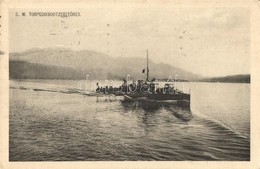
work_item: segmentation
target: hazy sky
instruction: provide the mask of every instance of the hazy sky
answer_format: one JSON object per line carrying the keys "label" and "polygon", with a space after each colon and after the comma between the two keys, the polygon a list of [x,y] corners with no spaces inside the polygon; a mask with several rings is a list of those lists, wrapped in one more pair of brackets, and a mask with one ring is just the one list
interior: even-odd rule
{"label": "hazy sky", "polygon": [[[85,8],[87,9],[67,10],[81,13],[81,17],[70,17],[66,18],[54,17],[34,17],[26,16],[15,17],[15,10],[10,11],[10,22],[9,26],[10,42],[10,51],[15,52],[37,47],[38,48],[61,47],[70,48],[76,50],[92,50],[105,53],[109,50],[109,55],[116,57],[146,57],[145,50],[149,50],[150,59],[157,63],[161,62],[170,64],[189,71],[206,76],[219,76],[235,74],[244,74],[250,72],[250,15],[249,10],[242,8],[101,8],[97,9],[91,8]],[[37,10],[20,10],[26,12],[35,11]],[[60,10],[54,9],[49,11],[55,12]]]}

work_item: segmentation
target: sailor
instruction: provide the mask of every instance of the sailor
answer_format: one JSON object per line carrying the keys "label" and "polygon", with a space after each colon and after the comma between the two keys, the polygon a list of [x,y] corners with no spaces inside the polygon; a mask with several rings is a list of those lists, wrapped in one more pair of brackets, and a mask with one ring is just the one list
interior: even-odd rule
{"label": "sailor", "polygon": [[100,90],[99,83],[96,83],[97,86],[96,91],[99,92],[100,92]]}
{"label": "sailor", "polygon": [[137,86],[136,81],[134,79],[133,82],[129,85],[129,89],[131,92],[136,90]]}
{"label": "sailor", "polygon": [[156,88],[155,81],[156,79],[155,78],[151,80],[150,87],[150,92],[155,93],[156,93]]}
{"label": "sailor", "polygon": [[108,92],[108,86],[106,86],[105,89],[104,93],[107,94]]}
{"label": "sailor", "polygon": [[127,82],[124,78],[123,80],[122,88],[123,90],[121,91],[126,92],[127,90]]}
{"label": "sailor", "polygon": [[133,83],[133,87],[135,91],[137,88],[137,83],[134,79]]}
{"label": "sailor", "polygon": [[111,86],[109,86],[109,93],[112,93],[113,91],[113,87]]}
{"label": "sailor", "polygon": [[144,84],[143,80],[138,80],[137,88],[140,93],[141,91],[141,89]]}

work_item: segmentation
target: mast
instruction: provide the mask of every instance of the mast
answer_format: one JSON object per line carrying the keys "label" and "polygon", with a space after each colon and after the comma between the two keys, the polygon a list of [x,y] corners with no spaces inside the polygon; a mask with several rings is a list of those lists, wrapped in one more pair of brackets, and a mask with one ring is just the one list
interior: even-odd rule
{"label": "mast", "polygon": [[149,81],[149,69],[148,56],[148,49],[147,52],[147,74],[146,81]]}

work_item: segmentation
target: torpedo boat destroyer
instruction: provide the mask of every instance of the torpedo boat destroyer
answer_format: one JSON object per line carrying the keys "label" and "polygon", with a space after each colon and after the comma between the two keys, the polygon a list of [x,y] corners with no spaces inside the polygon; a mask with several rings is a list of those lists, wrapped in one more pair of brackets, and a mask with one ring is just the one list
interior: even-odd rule
{"label": "torpedo boat destroyer", "polygon": [[144,80],[130,81],[130,76],[128,75],[126,80],[123,80],[123,84],[121,86],[117,87],[110,86],[100,87],[98,83],[97,84],[96,93],[99,93],[107,95],[123,96],[124,97],[126,101],[134,101],[138,100],[144,102],[153,103],[168,104],[177,103],[177,105],[179,105],[183,107],[190,108],[190,94],[180,90],[175,86],[176,79],[174,79],[174,83],[170,80],[166,82],[163,83],[163,87],[159,87],[159,83],[155,78],[151,79],[149,77],[149,71],[148,50],[147,53],[147,64],[146,69],[141,70],[144,74],[146,70],[146,79]]}

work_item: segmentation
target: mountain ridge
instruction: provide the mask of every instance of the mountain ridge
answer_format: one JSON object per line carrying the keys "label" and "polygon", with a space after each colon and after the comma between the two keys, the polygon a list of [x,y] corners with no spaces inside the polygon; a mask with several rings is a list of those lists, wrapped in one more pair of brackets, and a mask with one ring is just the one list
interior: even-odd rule
{"label": "mountain ridge", "polygon": [[[14,65],[10,67],[10,78],[14,78],[13,74],[16,68],[18,69],[19,65],[24,69],[19,69],[22,77],[26,77],[21,74],[34,70],[26,69],[25,65],[29,66],[32,69],[36,69],[37,65],[41,67],[42,72],[37,72],[45,74],[41,76],[39,75],[35,76],[38,77],[53,78],[51,74],[47,69],[53,69],[52,66],[56,66],[55,69],[59,70],[59,66],[63,71],[67,68],[72,71],[79,72],[76,76],[78,78],[82,78],[83,74],[88,74],[96,79],[102,79],[111,78],[120,79],[124,78],[128,75],[135,79],[144,79],[145,75],[146,74],[142,74],[142,70],[146,67],[146,59],[144,58],[133,57],[129,58],[123,57],[113,57],[103,53],[89,50],[82,50],[78,51],[65,48],[35,48],[20,52],[10,53],[10,65]],[[202,78],[202,76],[192,73],[180,68],[173,66],[169,64],[161,63],[155,63],[149,59],[150,77],[163,78],[177,74],[179,79],[192,80],[196,80]],[[19,78],[19,72],[16,72],[14,77]],[[63,79],[67,76],[62,76]]]}

